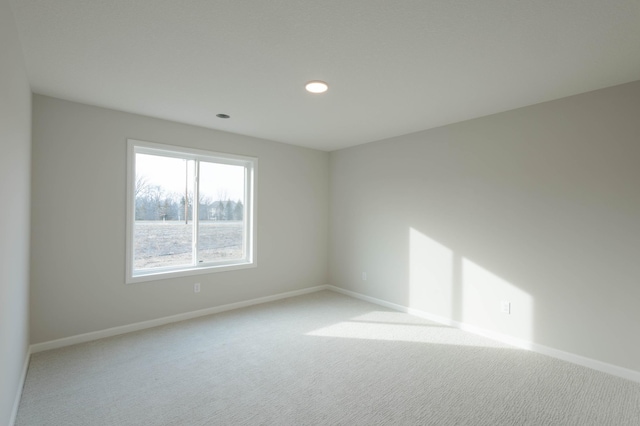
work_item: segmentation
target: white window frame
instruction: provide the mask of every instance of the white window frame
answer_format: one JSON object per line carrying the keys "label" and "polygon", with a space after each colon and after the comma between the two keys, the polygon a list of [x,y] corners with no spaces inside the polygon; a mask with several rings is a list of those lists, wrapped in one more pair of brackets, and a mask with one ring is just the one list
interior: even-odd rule
{"label": "white window frame", "polygon": [[[256,208],[255,203],[257,190],[256,181],[258,162],[258,158],[155,143],[131,139],[127,139],[127,150],[126,251],[126,284],[147,281],[234,270],[256,267]],[[192,265],[157,268],[147,271],[135,271],[133,257],[134,253],[135,187],[135,157],[136,153],[159,155],[190,160],[200,160],[218,163],[244,166],[246,171],[245,188],[245,214],[244,218],[245,226],[244,232],[245,240],[245,258],[239,260],[212,262]],[[194,239],[193,243],[194,257],[197,250],[198,221],[197,216],[197,203],[194,203]],[[195,198],[197,200],[198,180],[196,171]]]}

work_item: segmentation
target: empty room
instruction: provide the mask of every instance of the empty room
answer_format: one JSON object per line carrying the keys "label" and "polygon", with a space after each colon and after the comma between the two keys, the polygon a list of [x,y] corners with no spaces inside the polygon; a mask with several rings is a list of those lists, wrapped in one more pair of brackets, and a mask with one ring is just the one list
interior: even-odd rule
{"label": "empty room", "polygon": [[505,1],[316,1],[0,0],[0,425],[640,425],[640,0]]}

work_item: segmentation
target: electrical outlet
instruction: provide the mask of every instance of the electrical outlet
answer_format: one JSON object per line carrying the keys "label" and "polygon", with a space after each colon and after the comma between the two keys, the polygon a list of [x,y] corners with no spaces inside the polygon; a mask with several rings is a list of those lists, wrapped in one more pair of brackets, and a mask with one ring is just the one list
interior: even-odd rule
{"label": "electrical outlet", "polygon": [[201,287],[200,283],[195,283],[194,286],[194,293],[199,293],[201,288]]}
{"label": "electrical outlet", "polygon": [[362,280],[365,281],[367,280],[367,274],[366,272],[362,272]]}
{"label": "electrical outlet", "polygon": [[510,314],[511,313],[511,309],[510,302],[508,301],[501,301],[501,312],[506,314]]}

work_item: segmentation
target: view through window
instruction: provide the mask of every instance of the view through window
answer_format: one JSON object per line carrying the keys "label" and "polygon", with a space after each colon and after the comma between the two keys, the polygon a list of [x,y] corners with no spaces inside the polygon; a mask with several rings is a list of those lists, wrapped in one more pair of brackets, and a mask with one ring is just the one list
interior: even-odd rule
{"label": "view through window", "polygon": [[256,160],[252,158],[130,141],[130,171],[132,175],[130,203],[130,245],[129,249],[130,277],[218,267],[245,265],[253,263],[252,231],[253,227],[253,183]]}

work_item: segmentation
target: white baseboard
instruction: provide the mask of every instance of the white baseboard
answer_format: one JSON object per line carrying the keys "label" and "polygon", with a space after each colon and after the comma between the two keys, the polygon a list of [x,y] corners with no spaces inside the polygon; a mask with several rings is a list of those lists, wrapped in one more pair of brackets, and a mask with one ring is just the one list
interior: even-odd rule
{"label": "white baseboard", "polygon": [[31,345],[30,352],[35,353],[100,339],[172,323],[232,310],[283,299],[329,289],[329,285],[322,285],[320,286],[312,287],[278,294],[224,305],[160,318],[102,330],[77,335],[36,344]]}
{"label": "white baseboard", "polygon": [[19,406],[25,382],[31,355],[31,351],[29,346],[26,353],[21,374],[20,380],[14,401],[12,412],[9,421],[8,426],[14,426],[17,416]]}
{"label": "white baseboard", "polygon": [[629,380],[640,383],[640,372],[560,350],[517,338],[490,330],[484,329],[470,324],[464,323],[416,309],[404,306],[334,286],[329,284],[328,289],[349,296],[381,306],[398,311],[403,312],[457,328],[520,348],[549,356],[606,373],[620,377]]}

